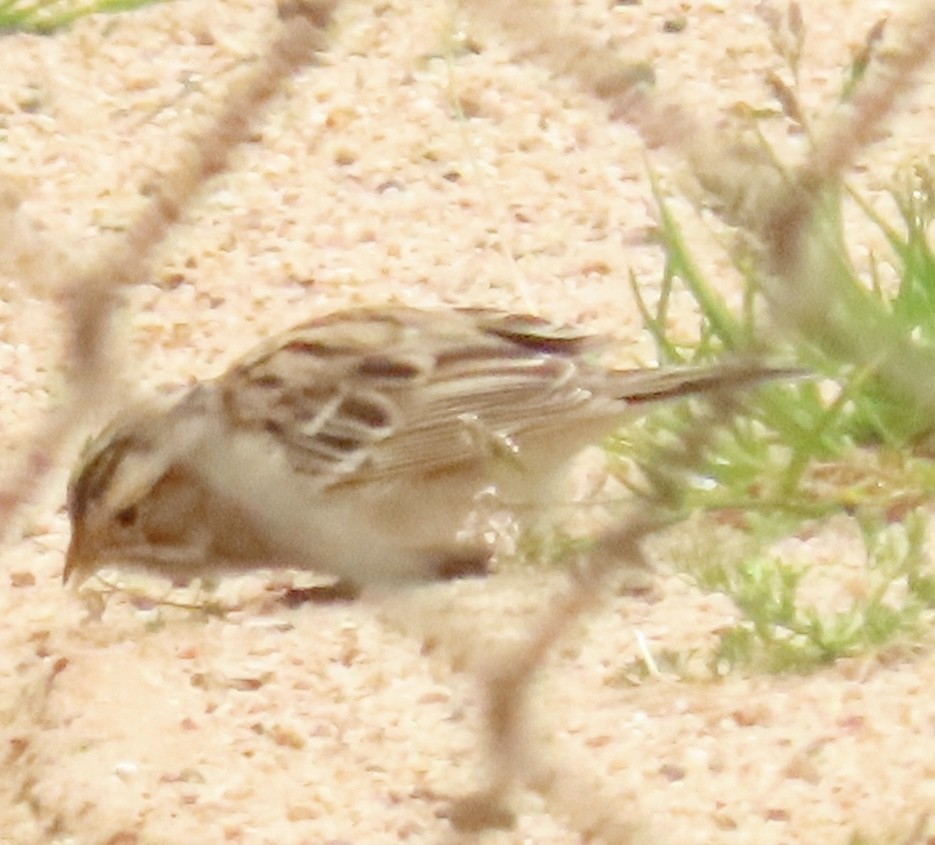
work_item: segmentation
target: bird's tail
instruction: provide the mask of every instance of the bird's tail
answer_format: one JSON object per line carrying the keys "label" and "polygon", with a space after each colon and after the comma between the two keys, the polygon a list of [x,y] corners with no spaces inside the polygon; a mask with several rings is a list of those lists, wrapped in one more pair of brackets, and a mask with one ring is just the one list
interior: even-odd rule
{"label": "bird's tail", "polygon": [[745,362],[729,362],[710,365],[679,367],[663,367],[651,369],[617,370],[612,373],[618,384],[617,397],[631,405],[660,402],[698,395],[747,389],[765,381],[799,379],[810,375],[805,370],[788,367],[777,367]]}

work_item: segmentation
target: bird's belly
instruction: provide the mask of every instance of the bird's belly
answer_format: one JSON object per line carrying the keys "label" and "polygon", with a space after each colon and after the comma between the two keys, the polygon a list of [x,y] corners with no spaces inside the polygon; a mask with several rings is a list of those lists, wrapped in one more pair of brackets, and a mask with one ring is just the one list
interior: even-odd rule
{"label": "bird's belly", "polygon": [[462,528],[484,483],[483,473],[462,470],[425,476],[418,475],[324,488],[320,479],[294,472],[280,449],[258,450],[255,441],[235,437],[226,439],[223,449],[206,442],[199,460],[199,471],[206,481],[245,514],[256,534],[265,538],[276,559],[266,562],[271,566],[310,569],[334,575],[358,584],[431,579],[443,565],[446,554],[459,555],[458,531]]}

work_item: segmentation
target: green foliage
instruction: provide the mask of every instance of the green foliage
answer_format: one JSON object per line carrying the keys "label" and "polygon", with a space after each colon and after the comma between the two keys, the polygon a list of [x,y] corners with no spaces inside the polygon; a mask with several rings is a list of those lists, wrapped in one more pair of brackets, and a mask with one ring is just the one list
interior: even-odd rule
{"label": "green foliage", "polygon": [[76,20],[87,15],[102,13],[119,13],[129,11],[164,0],[82,0],[4,0],[0,0],[0,34],[7,32],[31,32],[41,34],[49,34],[69,25]]}
{"label": "green foliage", "polygon": [[712,658],[712,669],[719,675],[737,666],[758,668],[770,672],[806,671],[840,658],[859,655],[905,639],[921,631],[924,612],[934,607],[935,584],[924,555],[927,516],[916,510],[901,524],[890,525],[875,520],[862,523],[864,543],[868,553],[865,563],[865,586],[846,609],[831,612],[804,602],[801,597],[803,581],[812,574],[809,568],[789,564],[765,555],[734,565],[712,562],[692,571],[700,586],[728,594],[746,618],[719,634],[719,643]]}
{"label": "green foliage", "polygon": [[[935,498],[935,469],[927,440],[933,424],[929,409],[914,404],[870,368],[856,369],[820,339],[786,352],[841,382],[837,397],[825,400],[818,378],[764,386],[744,403],[745,412],[721,430],[701,465],[680,491],[684,512],[705,511],[732,522],[753,535],[763,550],[775,539],[799,529],[805,520],[820,520],[843,511],[854,515],[862,529],[868,578],[872,586],[845,609],[830,613],[802,602],[801,587],[809,572],[761,551],[741,561],[685,562],[684,567],[703,589],[728,594],[742,615],[742,620],[721,633],[709,666],[717,674],[742,666],[771,671],[804,671],[842,657],[868,652],[919,633],[924,611],[934,606],[935,578],[922,550],[926,519],[920,507]],[[667,259],[661,294],[652,308],[634,283],[633,290],[662,362],[695,363],[732,352],[754,349],[761,332],[756,316],[762,312],[757,276],[746,270],[747,291],[740,314],[731,313],[696,266],[666,199],[655,185],[660,220],[658,232]],[[935,191],[930,171],[916,168],[895,198],[903,229],[891,228],[865,204],[861,206],[884,233],[891,247],[897,284],[890,295],[876,282],[859,294],[878,311],[873,320],[884,320],[925,354],[935,354],[935,259],[924,236],[935,211]],[[668,407],[608,443],[609,453],[619,459],[619,473],[637,493],[658,476],[669,444],[695,423],[692,406]],[[668,303],[679,288],[691,294],[702,317],[697,338],[673,339],[668,329]],[[861,285],[857,271],[849,266],[845,285]],[[826,221],[839,225],[840,213],[833,207]],[[893,602],[895,584],[903,585],[901,600]],[[737,260],[738,270],[753,266]]]}
{"label": "green foliage", "polygon": [[[741,667],[773,672],[806,671],[839,658],[868,653],[921,635],[928,612],[935,606],[935,571],[922,550],[928,517],[923,507],[935,499],[935,463],[932,459],[935,425],[931,372],[935,372],[935,260],[926,235],[935,217],[935,168],[929,163],[915,166],[898,178],[892,196],[900,218],[894,226],[854,192],[824,197],[813,226],[816,248],[824,252],[831,277],[826,279],[835,313],[805,320],[794,347],[779,351],[782,362],[799,361],[815,372],[815,378],[763,386],[743,402],[744,413],[720,430],[702,463],[682,485],[679,499],[684,512],[706,512],[751,534],[759,550],[741,560],[685,561],[683,567],[703,589],[725,593],[736,604],[742,620],[721,633],[708,665],[715,675]],[[651,303],[631,278],[635,298],[662,363],[697,363],[731,354],[759,354],[768,287],[742,237],[730,256],[746,283],[740,313],[731,311],[701,270],[683,236],[668,199],[653,178],[659,220],[657,235],[667,257],[660,295]],[[846,607],[833,611],[808,604],[802,595],[810,570],[781,561],[767,550],[772,541],[844,511],[861,525],[868,587]],[[692,404],[666,408],[607,443],[621,478],[638,493],[648,493],[665,470],[672,443],[698,423]],[[851,200],[886,237],[891,254],[872,257],[870,278],[863,278],[849,258],[842,221],[842,203]],[[669,303],[685,291],[693,298],[702,319],[695,337],[675,337],[670,330]],[[684,668],[693,656],[670,657],[663,662]]]}
{"label": "green foliage", "polygon": [[773,673],[800,673],[815,670],[840,658],[855,657],[894,647],[910,648],[914,638],[922,636],[935,608],[935,574],[924,552],[929,515],[915,510],[899,524],[877,519],[858,520],[866,554],[856,577],[852,567],[849,577],[860,585],[834,608],[807,600],[811,579],[831,577],[820,569],[832,563],[803,565],[790,563],[768,552],[750,550],[756,543],[747,542],[735,551],[723,546],[721,555],[714,555],[704,544],[672,556],[673,562],[703,590],[723,593],[731,599],[740,614],[737,621],[717,631],[715,644],[711,650],[679,652],[669,649],[632,661],[621,669],[620,680],[635,684],[655,673],[666,673],[693,680],[717,678],[737,669]]}

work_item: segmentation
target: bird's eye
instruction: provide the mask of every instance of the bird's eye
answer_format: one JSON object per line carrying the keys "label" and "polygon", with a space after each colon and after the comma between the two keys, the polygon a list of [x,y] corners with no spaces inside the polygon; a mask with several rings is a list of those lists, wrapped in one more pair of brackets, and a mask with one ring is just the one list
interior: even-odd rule
{"label": "bird's eye", "polygon": [[138,515],[138,510],[136,506],[129,506],[116,512],[114,516],[115,521],[120,525],[124,527],[130,527],[136,522]]}

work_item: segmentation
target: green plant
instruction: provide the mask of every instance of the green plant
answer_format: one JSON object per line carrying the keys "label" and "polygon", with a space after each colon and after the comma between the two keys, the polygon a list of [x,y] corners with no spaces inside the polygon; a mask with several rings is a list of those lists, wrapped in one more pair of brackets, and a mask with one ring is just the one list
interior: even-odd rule
{"label": "green plant", "polygon": [[[935,593],[935,574],[922,549],[928,518],[924,507],[935,499],[935,463],[932,458],[935,411],[930,374],[935,371],[935,259],[926,234],[935,217],[935,167],[926,161],[897,174],[891,194],[899,219],[892,224],[856,191],[844,188],[818,196],[808,235],[820,269],[822,293],[795,311],[791,344],[769,355],[803,363],[816,377],[764,387],[744,400],[744,413],[723,428],[678,494],[682,513],[700,512],[735,525],[752,537],[754,546],[743,559],[682,561],[682,566],[703,589],[725,592],[743,615],[741,621],[722,632],[709,664],[716,674],[740,666],[776,671],[802,671],[841,657],[865,653],[919,634]],[[724,212],[721,220],[729,257],[744,284],[743,304],[733,312],[701,270],[657,177],[651,174],[658,216],[656,235],[667,259],[660,292],[652,303],[631,276],[631,289],[663,363],[695,363],[728,354],[757,355],[777,288],[756,248],[756,224]],[[769,550],[772,542],[844,512],[860,525],[869,587],[847,607],[830,613],[805,602],[801,588],[810,571],[783,561]],[[696,423],[691,403],[664,409],[606,444],[621,480],[637,493],[651,496],[665,472],[666,449]],[[884,234],[890,253],[871,256],[869,273],[861,274],[851,258],[841,212],[851,202]],[[675,337],[670,327],[669,304],[682,291],[692,296],[701,318],[696,335]],[[883,30],[879,24],[870,33],[844,88],[845,99],[862,76]],[[784,114],[809,132],[793,87],[773,81]],[[787,58],[794,79],[802,32],[791,26],[795,38]],[[762,156],[787,180],[770,149]]]}
{"label": "green plant", "polygon": [[69,25],[76,20],[87,15],[102,13],[119,13],[129,11],[164,0],[86,0],[82,3],[77,0],[0,0],[0,33],[22,31],[44,34],[49,34]]}

